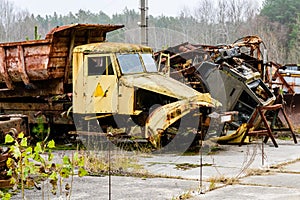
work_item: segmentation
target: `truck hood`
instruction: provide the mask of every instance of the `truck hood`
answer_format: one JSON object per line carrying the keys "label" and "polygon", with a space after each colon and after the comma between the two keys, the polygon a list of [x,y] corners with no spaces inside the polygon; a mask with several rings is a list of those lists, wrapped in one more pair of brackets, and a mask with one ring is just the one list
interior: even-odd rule
{"label": "truck hood", "polygon": [[119,81],[121,85],[128,87],[135,87],[154,92],[175,98],[180,100],[184,99],[188,99],[198,102],[203,102],[200,104],[208,106],[215,106],[216,102],[214,99],[212,99],[209,93],[201,93],[176,80],[169,77],[164,76],[160,74],[136,74],[132,75],[126,75],[121,77]]}

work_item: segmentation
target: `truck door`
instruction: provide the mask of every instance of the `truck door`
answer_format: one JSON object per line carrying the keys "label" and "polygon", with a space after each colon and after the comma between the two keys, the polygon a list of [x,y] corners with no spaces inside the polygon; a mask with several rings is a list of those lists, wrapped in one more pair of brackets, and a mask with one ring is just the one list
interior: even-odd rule
{"label": "truck door", "polygon": [[86,79],[85,84],[86,102],[85,100],[86,113],[113,113],[117,112],[118,97],[117,86],[117,76],[113,66],[112,57],[108,54],[96,55],[85,55],[85,75]]}

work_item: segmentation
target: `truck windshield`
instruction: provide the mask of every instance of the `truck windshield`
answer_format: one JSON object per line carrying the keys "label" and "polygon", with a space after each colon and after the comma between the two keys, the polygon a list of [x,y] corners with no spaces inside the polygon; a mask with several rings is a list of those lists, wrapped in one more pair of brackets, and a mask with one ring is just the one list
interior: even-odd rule
{"label": "truck windshield", "polygon": [[152,59],[152,54],[141,54],[141,56],[142,58],[147,72],[157,72],[157,67],[155,62],[153,58]]}
{"label": "truck windshield", "polygon": [[[139,54],[121,54],[117,55],[117,57],[122,73],[124,74],[141,73],[146,71],[147,72],[157,72],[157,67],[155,62],[153,58],[152,59],[152,54],[148,54],[140,54],[141,56],[140,58]],[[145,69],[143,66],[144,63]],[[142,62],[141,60],[142,58]]]}
{"label": "truck windshield", "polygon": [[138,54],[120,54],[117,56],[119,63],[120,67],[123,74],[140,73],[144,72],[144,70],[140,59]]}

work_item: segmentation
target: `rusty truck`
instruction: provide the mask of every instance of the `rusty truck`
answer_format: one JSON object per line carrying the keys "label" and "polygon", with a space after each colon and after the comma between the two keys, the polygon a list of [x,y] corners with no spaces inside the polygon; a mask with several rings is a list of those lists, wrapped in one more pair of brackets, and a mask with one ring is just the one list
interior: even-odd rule
{"label": "rusty truck", "polygon": [[[156,147],[169,127],[173,125],[180,126],[180,119],[187,115],[197,115],[196,119],[206,118],[210,108],[217,102],[207,93],[201,93],[159,72],[152,56],[153,51],[150,47],[134,44],[106,42],[106,33],[123,27],[124,25],[78,24],[55,27],[47,34],[45,39],[6,43],[0,43],[0,106],[3,126],[1,132],[5,134],[12,125],[16,132],[27,130],[34,137],[32,130],[38,123],[47,124],[53,134],[60,135],[79,130],[81,132],[96,132],[104,134],[114,134],[123,127],[122,132],[130,131],[134,127],[138,126],[139,130],[135,132],[134,137],[140,136],[147,139]],[[12,123],[12,119],[20,119],[17,123]]]}

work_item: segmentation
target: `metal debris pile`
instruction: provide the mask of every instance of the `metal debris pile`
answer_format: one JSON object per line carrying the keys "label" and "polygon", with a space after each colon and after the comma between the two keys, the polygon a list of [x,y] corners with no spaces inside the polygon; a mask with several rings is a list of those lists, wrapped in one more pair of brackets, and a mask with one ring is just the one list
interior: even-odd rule
{"label": "metal debris pile", "polygon": [[[292,120],[294,127],[298,126],[297,120],[293,118],[299,114],[289,110],[290,107],[297,108],[293,100],[289,100],[289,105],[286,105],[285,98],[291,99],[290,95],[293,95],[292,99],[296,98],[294,88],[286,81],[281,72],[285,67],[279,64],[267,61],[267,51],[263,42],[259,36],[248,36],[240,39],[231,44],[214,45],[192,44],[187,42],[155,53],[155,58],[159,64],[161,71],[201,92],[209,92],[213,98],[221,102],[223,106],[218,112],[237,111],[238,113],[236,117],[228,123],[221,123],[220,135],[226,135],[225,130],[228,124],[232,128],[237,129],[250,121],[257,107],[270,106],[274,104],[282,104],[289,116]],[[275,118],[270,111],[264,113],[271,122],[275,120],[278,126],[281,117]],[[252,121],[254,129],[260,129],[261,118],[258,117]]]}

